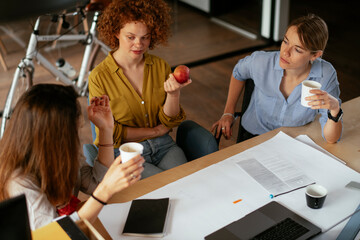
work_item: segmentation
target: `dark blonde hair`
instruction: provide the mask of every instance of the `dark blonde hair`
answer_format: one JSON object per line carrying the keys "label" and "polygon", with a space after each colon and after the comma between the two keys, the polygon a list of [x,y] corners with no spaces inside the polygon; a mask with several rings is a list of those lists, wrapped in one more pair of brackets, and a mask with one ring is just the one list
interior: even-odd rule
{"label": "dark blonde hair", "polygon": [[18,170],[19,176],[35,178],[38,183],[40,188],[46,195],[51,204],[55,206],[63,204],[69,201],[77,178],[79,167],[79,154],[80,143],[78,133],[78,121],[81,114],[81,108],[77,100],[78,95],[72,87],[52,84],[40,84],[34,86],[20,98],[9,121],[6,129],[0,143],[0,201],[9,197],[7,190],[8,185],[14,171]]}
{"label": "dark blonde hair", "polygon": [[305,48],[311,52],[324,51],[327,44],[328,38],[329,37],[327,25],[323,19],[318,16],[314,14],[309,14],[309,15],[301,17],[292,21],[288,27],[288,29],[293,26],[297,27],[297,31],[301,43]]}
{"label": "dark blonde hair", "polygon": [[111,4],[109,4],[103,12],[99,19],[98,26],[99,38],[112,49],[116,49],[119,45],[119,41],[116,37],[125,24],[135,21],[141,22],[146,25],[151,34],[151,39],[149,49],[153,49],[157,44],[166,44],[170,35],[170,28],[171,20],[170,9],[166,3],[162,0],[113,0]]}

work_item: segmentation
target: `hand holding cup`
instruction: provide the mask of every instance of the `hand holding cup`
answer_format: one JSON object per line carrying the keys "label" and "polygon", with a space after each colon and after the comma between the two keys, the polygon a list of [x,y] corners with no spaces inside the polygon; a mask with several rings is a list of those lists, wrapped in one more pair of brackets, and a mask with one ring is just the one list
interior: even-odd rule
{"label": "hand holding cup", "polygon": [[140,143],[132,142],[127,142],[129,143],[122,144],[119,149],[120,150],[120,154],[122,161],[122,163],[124,163],[128,161],[134,157],[143,153],[143,149],[144,147]]}
{"label": "hand holding cup", "polygon": [[310,93],[310,90],[315,89],[319,89],[321,88],[321,84],[319,82],[308,80],[306,80],[302,82],[302,86],[301,101],[301,105],[303,105],[305,107],[310,107],[312,106],[308,105],[309,101],[305,100],[305,98],[311,96],[315,94]]}

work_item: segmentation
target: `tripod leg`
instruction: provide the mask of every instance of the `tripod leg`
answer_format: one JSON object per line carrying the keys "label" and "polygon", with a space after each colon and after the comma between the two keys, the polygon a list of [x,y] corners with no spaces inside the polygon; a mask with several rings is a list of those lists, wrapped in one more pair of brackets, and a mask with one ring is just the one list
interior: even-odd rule
{"label": "tripod leg", "polygon": [[26,65],[22,62],[21,62],[15,72],[13,80],[9,91],[5,102],[5,106],[2,114],[2,118],[0,132],[0,137],[1,139],[5,131],[5,128],[7,120],[10,119],[13,109],[18,100],[24,92],[28,90],[32,85],[32,82],[34,70],[33,66],[29,65]]}

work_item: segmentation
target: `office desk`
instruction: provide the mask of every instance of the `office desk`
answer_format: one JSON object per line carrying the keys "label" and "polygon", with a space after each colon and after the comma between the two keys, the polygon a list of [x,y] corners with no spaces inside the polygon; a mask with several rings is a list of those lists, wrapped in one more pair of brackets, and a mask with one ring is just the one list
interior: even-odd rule
{"label": "office desk", "polygon": [[[276,135],[279,131],[283,131],[290,136],[295,137],[301,134],[306,134],[319,145],[328,151],[346,162],[348,166],[360,173],[360,108],[358,107],[360,103],[360,97],[359,97],[343,104],[344,118],[344,129],[342,139],[338,144],[327,144],[322,138],[319,124],[317,120],[306,126],[294,128],[281,128],[232,146],[175,168],[140,181],[127,189],[116,195],[110,201],[110,203],[120,203],[130,201],[145,194],[153,191],[168,184],[213,164],[221,161],[266,141]],[[109,236],[100,224],[96,224],[100,232],[108,239]]]}
{"label": "office desk", "polygon": [[342,104],[342,108],[344,112],[343,120],[343,132],[342,136],[341,141],[335,144],[331,144],[327,143],[323,139],[320,132],[320,125],[317,119],[310,124],[302,127],[290,128],[281,128],[273,131],[269,133],[273,136],[280,130],[284,132],[293,137],[303,134],[307,135],[319,145],[334,155],[346,162],[349,167],[355,170],[360,173],[360,97],[355,98]]}

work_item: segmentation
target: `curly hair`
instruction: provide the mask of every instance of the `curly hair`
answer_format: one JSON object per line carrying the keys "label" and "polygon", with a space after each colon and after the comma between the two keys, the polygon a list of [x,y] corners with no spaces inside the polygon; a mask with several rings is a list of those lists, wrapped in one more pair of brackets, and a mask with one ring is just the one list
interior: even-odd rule
{"label": "curly hair", "polygon": [[119,41],[117,36],[122,28],[128,23],[135,21],[140,22],[146,25],[151,34],[151,39],[149,49],[154,49],[155,46],[161,44],[165,45],[170,37],[170,26],[171,22],[170,7],[162,0],[115,0],[106,7],[99,19],[98,26],[99,38],[112,49],[117,49],[119,45]]}

